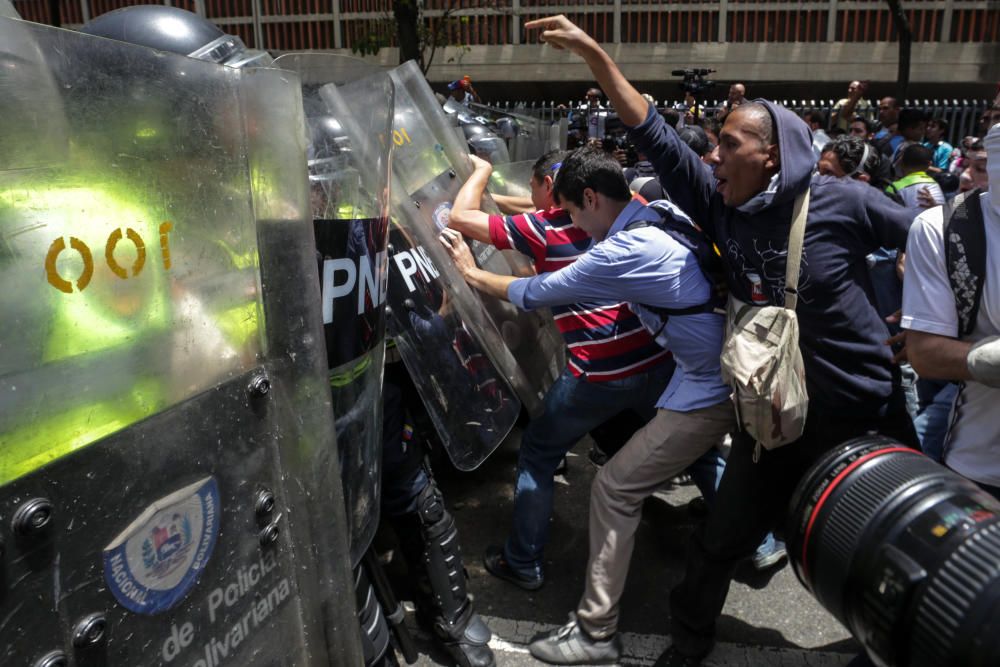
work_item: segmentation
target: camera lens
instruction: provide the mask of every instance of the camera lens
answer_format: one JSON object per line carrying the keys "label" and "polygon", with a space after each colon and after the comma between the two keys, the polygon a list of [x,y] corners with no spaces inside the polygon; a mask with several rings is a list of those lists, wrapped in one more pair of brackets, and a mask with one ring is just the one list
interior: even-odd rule
{"label": "camera lens", "polygon": [[796,575],[824,607],[851,631],[878,665],[938,666],[957,665],[968,667],[1000,665],[1000,503],[971,482],[913,450],[880,435],[852,440],[827,453],[805,476],[793,496],[788,528],[789,550]]}

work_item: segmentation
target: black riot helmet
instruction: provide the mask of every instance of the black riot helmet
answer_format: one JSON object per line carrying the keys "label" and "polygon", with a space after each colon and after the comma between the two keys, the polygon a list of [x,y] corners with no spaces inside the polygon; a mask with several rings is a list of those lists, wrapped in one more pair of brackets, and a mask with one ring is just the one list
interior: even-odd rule
{"label": "black riot helmet", "polygon": [[500,164],[510,162],[506,144],[501,138],[485,125],[477,121],[463,123],[461,128],[466,138],[470,151],[494,164]]}
{"label": "black riot helmet", "polygon": [[227,34],[206,19],[186,10],[162,5],[137,5],[114,10],[91,20],[79,29],[83,33],[129,43],[234,67],[257,66],[268,66],[272,60],[267,52],[247,48],[239,37]]}

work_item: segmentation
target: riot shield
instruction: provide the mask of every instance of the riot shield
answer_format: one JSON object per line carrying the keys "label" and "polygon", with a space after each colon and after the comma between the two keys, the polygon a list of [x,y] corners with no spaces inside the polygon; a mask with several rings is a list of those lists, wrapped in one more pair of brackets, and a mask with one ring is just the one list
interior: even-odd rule
{"label": "riot shield", "polygon": [[[0,17],[0,59],[28,72],[45,72],[53,86],[2,78],[19,96],[0,95],[0,146],[19,146],[20,155],[0,155],[0,305],[6,322],[0,333],[0,582],[4,611],[0,631],[0,655],[5,665],[184,665],[188,666],[361,664],[361,657],[325,362],[308,206],[301,99],[297,77],[271,70],[238,70],[67,31]],[[45,115],[35,120],[69,137],[58,156],[37,127],[16,122],[33,97]],[[36,156],[15,136],[26,132],[39,140]]]}
{"label": "riot shield", "polygon": [[[393,190],[394,203],[418,208],[425,223],[409,231],[419,242],[439,269],[452,263],[437,239],[438,232],[447,224],[446,217],[452,201],[465,179],[471,175],[471,164],[467,157],[467,146],[455,133],[452,125],[414,62],[409,62],[391,71],[396,90],[395,131],[400,135],[394,155],[394,172],[401,187]],[[509,303],[474,291],[474,300],[455,298],[455,308],[471,321],[476,314],[485,312],[501,335],[502,345],[498,346],[477,329],[473,329],[530,413],[537,414],[541,409],[543,395],[562,370],[564,346],[547,310],[522,312]],[[527,259],[512,251],[499,252],[486,244],[472,243],[473,252],[479,265],[490,272],[506,275],[533,275],[534,271]],[[492,201],[484,196],[483,205],[488,212],[499,213]]]}
{"label": "riot shield", "polygon": [[531,193],[529,182],[532,176],[532,170],[535,160],[525,160],[527,161],[511,162],[506,164],[494,166],[488,185],[488,191],[493,194],[516,197],[531,198]]}
{"label": "riot shield", "polygon": [[307,154],[310,188],[310,197],[319,272],[329,377],[341,459],[341,469],[351,535],[352,565],[357,565],[374,536],[379,521],[382,438],[382,411],[381,388],[385,349],[385,303],[387,279],[388,197],[392,121],[393,95],[391,80],[381,69],[354,58],[329,54],[291,54],[279,57],[273,66],[296,72],[301,80],[308,138]]}

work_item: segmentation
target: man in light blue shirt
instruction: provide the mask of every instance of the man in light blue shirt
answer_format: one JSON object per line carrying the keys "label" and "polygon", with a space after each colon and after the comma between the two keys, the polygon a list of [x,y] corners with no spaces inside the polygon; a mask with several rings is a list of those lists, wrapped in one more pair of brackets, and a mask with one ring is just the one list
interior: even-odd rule
{"label": "man in light blue shirt", "polygon": [[[721,442],[736,425],[729,389],[722,380],[719,361],[724,331],[724,316],[710,311],[663,317],[657,311],[693,309],[710,301],[713,288],[690,249],[657,226],[662,214],[632,199],[619,164],[600,149],[583,148],[564,160],[553,187],[554,200],[569,213],[574,223],[598,242],[574,263],[557,271],[529,278],[504,277],[478,269],[460,235],[448,229],[441,237],[466,280],[474,287],[528,309],[586,301],[614,303],[626,300],[661,344],[671,350],[678,368],[657,403],[657,414],[598,473],[592,489],[590,509],[590,553],[585,592],[568,625],[531,643],[532,656],[557,665],[619,659],[621,647],[617,634],[618,608],[644,500],[664,483]],[[668,203],[667,212],[685,225],[691,223],[685,214]]]}

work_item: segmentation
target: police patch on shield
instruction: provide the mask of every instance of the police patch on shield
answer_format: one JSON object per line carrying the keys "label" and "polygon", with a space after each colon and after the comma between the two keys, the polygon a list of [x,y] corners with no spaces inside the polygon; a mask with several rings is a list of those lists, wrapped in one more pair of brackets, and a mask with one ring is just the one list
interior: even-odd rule
{"label": "police patch on shield", "polygon": [[193,586],[204,569],[214,548],[219,529],[220,507],[218,487],[214,477],[207,477],[155,501],[103,550],[104,575],[110,589],[118,602],[131,611],[143,614],[157,614],[174,607]]}

